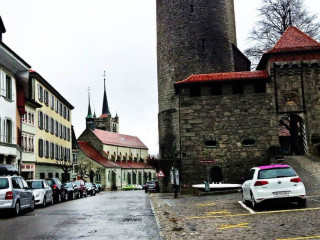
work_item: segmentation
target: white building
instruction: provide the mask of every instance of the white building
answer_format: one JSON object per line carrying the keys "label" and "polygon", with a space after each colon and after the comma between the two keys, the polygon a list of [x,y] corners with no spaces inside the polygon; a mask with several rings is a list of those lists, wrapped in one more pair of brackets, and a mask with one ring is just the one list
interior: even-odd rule
{"label": "white building", "polygon": [[5,31],[5,29],[0,16],[0,164],[11,164],[18,167],[21,158],[20,137],[21,137],[20,130],[21,129],[20,114],[24,114],[24,89],[28,84],[29,65],[7,46],[2,41],[2,35]]}

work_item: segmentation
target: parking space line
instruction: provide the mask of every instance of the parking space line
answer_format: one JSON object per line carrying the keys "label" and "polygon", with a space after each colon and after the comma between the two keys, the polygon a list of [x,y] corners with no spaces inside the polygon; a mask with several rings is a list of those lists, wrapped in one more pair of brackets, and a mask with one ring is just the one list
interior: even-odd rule
{"label": "parking space line", "polygon": [[320,202],[320,200],[317,200],[308,198],[308,200],[319,202]]}
{"label": "parking space line", "polygon": [[222,218],[231,217],[246,216],[250,216],[266,214],[282,213],[295,212],[300,212],[311,211],[320,210],[320,208],[304,208],[306,209],[301,209],[283,210],[272,211],[264,212],[255,212],[255,214],[250,213],[238,214],[229,215],[215,216],[207,215],[209,216],[202,216],[188,217],[186,218],[187,220],[196,219],[215,218]]}
{"label": "parking space line", "polygon": [[313,239],[320,239],[320,234],[319,236],[315,236],[303,237],[290,238],[282,239],[276,239],[279,240],[298,240]]}
{"label": "parking space line", "polygon": [[213,212],[205,212],[206,215],[212,215],[225,214],[229,214],[231,213],[227,210],[223,210],[225,211]]}
{"label": "parking space line", "polygon": [[247,224],[249,223],[241,223],[239,224],[233,225],[229,225],[225,224],[219,226],[221,227],[217,229],[222,230],[223,230],[235,228],[249,228],[251,227]]}
{"label": "parking space line", "polygon": [[208,203],[204,204],[198,204],[196,205],[202,207],[209,206],[213,206],[217,204],[214,203]]}
{"label": "parking space line", "polygon": [[254,211],[250,208],[245,205],[242,201],[238,201],[239,204],[244,208],[250,212],[250,213],[255,214],[255,211]]}

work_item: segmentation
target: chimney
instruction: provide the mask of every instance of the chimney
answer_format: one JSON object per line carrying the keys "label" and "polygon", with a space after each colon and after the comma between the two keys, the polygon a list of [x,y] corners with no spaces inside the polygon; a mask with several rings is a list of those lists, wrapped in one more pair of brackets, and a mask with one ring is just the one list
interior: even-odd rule
{"label": "chimney", "polygon": [[6,32],[6,30],[1,17],[0,15],[0,42],[2,42],[2,34]]}

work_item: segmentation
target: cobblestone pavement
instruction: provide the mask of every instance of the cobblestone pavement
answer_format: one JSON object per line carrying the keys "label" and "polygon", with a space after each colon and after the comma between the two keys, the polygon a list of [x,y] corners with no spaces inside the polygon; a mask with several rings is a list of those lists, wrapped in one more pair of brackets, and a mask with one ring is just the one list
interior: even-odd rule
{"label": "cobblestone pavement", "polygon": [[229,195],[191,196],[180,196],[176,199],[173,198],[173,194],[153,194],[150,196],[157,217],[161,227],[161,236],[165,239],[199,239],[203,240],[212,239],[286,239],[290,240],[305,239],[320,239],[320,195],[309,196],[306,208],[298,208],[295,203],[279,203],[271,207],[266,205],[261,207],[258,211],[251,213],[240,204],[241,194],[239,193],[227,194]]}

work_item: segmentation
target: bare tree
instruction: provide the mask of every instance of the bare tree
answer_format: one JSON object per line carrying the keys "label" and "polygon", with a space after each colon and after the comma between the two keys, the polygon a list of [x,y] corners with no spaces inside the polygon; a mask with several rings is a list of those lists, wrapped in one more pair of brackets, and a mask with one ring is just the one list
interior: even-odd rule
{"label": "bare tree", "polygon": [[271,49],[282,35],[288,26],[292,25],[297,27],[310,36],[316,39],[319,37],[319,32],[320,24],[317,20],[317,15],[313,14],[310,14],[304,5],[304,0],[262,0],[262,6],[258,10],[260,19],[250,33],[249,40],[252,41],[252,46],[245,50],[245,53],[252,62],[252,66],[255,67],[260,59],[263,53]]}
{"label": "bare tree", "polygon": [[56,161],[56,166],[61,169],[64,173],[64,175],[62,181],[63,182],[65,182],[69,180],[68,178],[67,180],[67,174],[73,169],[73,165],[71,161],[65,159],[67,158],[64,158],[64,159],[60,160],[61,159],[57,160]]}

